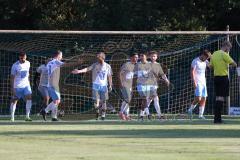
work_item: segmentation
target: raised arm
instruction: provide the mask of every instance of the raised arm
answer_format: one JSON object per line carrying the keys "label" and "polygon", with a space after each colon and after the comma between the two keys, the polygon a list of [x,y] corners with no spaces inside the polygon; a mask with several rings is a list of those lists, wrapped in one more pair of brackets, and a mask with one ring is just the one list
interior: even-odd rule
{"label": "raised arm", "polygon": [[77,70],[79,69],[75,69],[70,73],[77,74],[84,73],[88,72],[88,68],[83,68],[85,69]]}

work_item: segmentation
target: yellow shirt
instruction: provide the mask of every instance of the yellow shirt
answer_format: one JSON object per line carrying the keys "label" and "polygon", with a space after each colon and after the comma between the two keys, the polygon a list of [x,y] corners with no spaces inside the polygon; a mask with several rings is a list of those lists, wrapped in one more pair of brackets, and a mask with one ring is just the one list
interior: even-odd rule
{"label": "yellow shirt", "polygon": [[214,76],[227,76],[228,74],[228,65],[234,62],[232,58],[231,58],[229,54],[221,50],[217,50],[219,51],[215,51],[211,57],[210,65],[213,67],[214,71]]}

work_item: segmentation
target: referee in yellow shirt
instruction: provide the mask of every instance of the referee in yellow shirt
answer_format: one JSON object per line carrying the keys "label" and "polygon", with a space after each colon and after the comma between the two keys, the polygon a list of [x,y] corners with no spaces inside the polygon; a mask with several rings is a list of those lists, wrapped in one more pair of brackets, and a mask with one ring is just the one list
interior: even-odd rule
{"label": "referee in yellow shirt", "polygon": [[231,57],[230,58],[229,52],[232,47],[232,45],[229,41],[225,41],[222,45],[221,49],[217,51],[214,52],[211,58],[210,65],[214,70],[214,83],[216,100],[215,104],[214,113],[214,123],[222,123],[221,112],[221,111],[223,107],[224,101],[229,95],[229,86],[228,69],[229,65],[231,65],[235,67],[237,67],[237,65]]}

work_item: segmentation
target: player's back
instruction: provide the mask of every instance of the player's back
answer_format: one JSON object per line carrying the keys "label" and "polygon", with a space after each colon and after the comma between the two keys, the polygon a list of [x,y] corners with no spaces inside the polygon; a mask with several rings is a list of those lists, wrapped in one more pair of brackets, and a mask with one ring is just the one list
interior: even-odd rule
{"label": "player's back", "polygon": [[64,63],[58,60],[54,59],[52,61],[48,62],[47,66],[48,72],[48,87],[53,87],[57,90],[59,90],[59,86],[60,74],[60,66]]}
{"label": "player's back", "polygon": [[205,84],[206,82],[205,74],[208,61],[206,60],[207,61],[203,61],[198,57],[196,58],[192,61],[192,63],[191,67],[195,69],[194,70],[195,79],[197,83],[201,83]]}
{"label": "player's back", "polygon": [[127,62],[123,64],[120,70],[120,72],[122,76],[122,79],[123,83],[122,81],[123,86],[128,87],[132,87],[133,80],[134,74],[134,72],[135,64],[134,64],[130,62]]}
{"label": "player's back", "polygon": [[43,64],[37,68],[37,72],[40,73],[40,81],[39,85],[43,86],[47,86],[48,84],[48,72],[47,65]]}

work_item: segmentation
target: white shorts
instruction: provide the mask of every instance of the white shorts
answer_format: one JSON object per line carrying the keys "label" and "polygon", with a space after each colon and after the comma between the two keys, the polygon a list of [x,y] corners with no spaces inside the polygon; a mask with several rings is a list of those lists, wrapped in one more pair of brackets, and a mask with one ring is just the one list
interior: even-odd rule
{"label": "white shorts", "polygon": [[195,90],[195,96],[202,97],[207,97],[208,96],[207,93],[207,86],[203,84],[197,84],[197,86]]}

